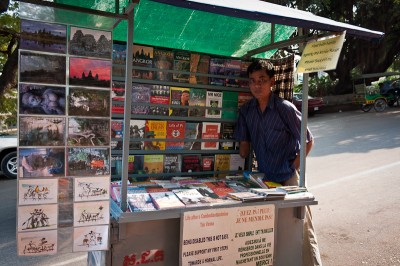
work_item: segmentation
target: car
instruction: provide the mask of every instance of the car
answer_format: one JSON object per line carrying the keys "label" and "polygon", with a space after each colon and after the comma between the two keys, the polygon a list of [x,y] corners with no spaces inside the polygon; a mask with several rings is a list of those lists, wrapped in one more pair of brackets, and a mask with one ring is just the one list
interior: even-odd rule
{"label": "car", "polygon": [[[308,114],[311,115],[315,114],[316,112],[321,110],[323,108],[324,104],[323,99],[320,97],[314,97],[308,96]],[[293,103],[300,112],[302,111],[302,93],[294,93],[293,98]]]}
{"label": "car", "polygon": [[400,79],[390,81],[386,81],[379,83],[379,93],[387,97],[388,101],[387,103],[389,106],[393,106],[397,101],[398,106],[400,102]]}
{"label": "car", "polygon": [[5,176],[10,179],[16,179],[17,177],[17,137],[13,135],[3,134],[3,136],[0,136],[0,172],[2,172],[4,176]]}

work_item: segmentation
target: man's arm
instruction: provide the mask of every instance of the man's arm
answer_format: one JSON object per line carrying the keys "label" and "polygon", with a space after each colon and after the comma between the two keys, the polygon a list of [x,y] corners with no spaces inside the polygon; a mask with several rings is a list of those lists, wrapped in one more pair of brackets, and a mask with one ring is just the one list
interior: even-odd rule
{"label": "man's arm", "polygon": [[[297,171],[300,167],[300,152],[296,157],[294,161],[293,162],[293,166]],[[312,148],[314,143],[314,140],[313,139],[307,143],[306,146],[306,156],[308,155]],[[241,149],[241,146],[240,147]]]}
{"label": "man's arm", "polygon": [[239,149],[239,153],[242,158],[247,158],[249,156],[250,152],[250,142],[248,141],[240,141]]}

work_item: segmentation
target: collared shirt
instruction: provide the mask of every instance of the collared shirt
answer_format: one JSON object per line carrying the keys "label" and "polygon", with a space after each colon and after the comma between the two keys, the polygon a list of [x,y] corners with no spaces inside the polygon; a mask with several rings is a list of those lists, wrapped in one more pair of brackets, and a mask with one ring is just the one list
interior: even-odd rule
{"label": "collared shirt", "polygon": [[[270,101],[262,114],[255,97],[240,108],[238,120],[235,130],[235,139],[238,141],[249,141],[255,153],[259,171],[265,173],[265,178],[270,181],[281,182],[290,178],[294,174],[293,162],[300,150],[301,114],[293,104],[276,96],[271,93]],[[311,141],[313,137],[308,128],[307,131],[307,142]]]}

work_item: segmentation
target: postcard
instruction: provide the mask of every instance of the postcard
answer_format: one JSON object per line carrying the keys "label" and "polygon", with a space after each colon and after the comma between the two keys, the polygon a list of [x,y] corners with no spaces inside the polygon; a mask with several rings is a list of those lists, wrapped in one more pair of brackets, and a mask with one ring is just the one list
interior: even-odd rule
{"label": "postcard", "polygon": [[19,151],[19,172],[18,170],[19,177],[46,177],[65,176],[65,148],[20,148]]}
{"label": "postcard", "polygon": [[65,118],[61,117],[54,117],[32,116],[26,117],[20,116],[19,123],[19,146],[65,146],[65,141],[64,137],[65,133]]}
{"label": "postcard", "polygon": [[109,224],[110,218],[109,210],[110,210],[109,203],[109,199],[105,201],[98,201],[82,202],[74,203],[74,226],[76,227],[80,226],[84,226],[104,224]]}
{"label": "postcard", "polygon": [[53,255],[57,253],[57,241],[58,237],[57,230],[49,230],[45,231],[31,232],[22,233],[18,233],[17,237],[18,247],[18,255],[23,256],[49,255]]}
{"label": "postcard", "polygon": [[97,87],[110,88],[111,82],[111,69],[112,65],[111,61],[84,58],[80,58],[70,57],[69,72],[69,84],[72,85],[86,86]]}
{"label": "postcard", "polygon": [[67,140],[68,146],[106,146],[110,145],[110,119],[83,118],[70,117],[68,121],[68,136]]}
{"label": "postcard", "polygon": [[66,95],[66,91],[65,87],[46,86],[26,84],[20,84],[19,89],[19,111],[20,115],[31,114],[59,115],[65,115]]}
{"label": "postcard", "polygon": [[108,250],[109,229],[109,225],[103,225],[101,226],[96,226],[80,227],[74,228],[74,232],[73,237],[74,238],[73,245],[73,252],[85,251]]}
{"label": "postcard", "polygon": [[76,177],[74,181],[74,200],[77,202],[81,201],[104,200],[108,200],[110,196],[109,192],[110,186],[110,177],[90,177],[80,178]]}
{"label": "postcard", "polygon": [[18,208],[18,231],[20,232],[24,231],[41,230],[45,230],[56,229],[58,225],[58,204],[45,204],[47,205],[42,205],[20,206]]}
{"label": "postcard", "polygon": [[112,41],[111,32],[84,28],[72,27],[71,26],[70,31],[69,50],[71,55],[77,55],[89,57],[97,57],[102,58],[111,59],[112,53]]}
{"label": "postcard", "polygon": [[68,176],[87,176],[110,175],[110,148],[68,148]]}
{"label": "postcard", "polygon": [[58,179],[20,179],[18,182],[18,204],[21,205],[46,204],[53,203],[57,203],[58,191]]}
{"label": "postcard", "polygon": [[69,106],[68,113],[71,116],[79,116],[102,117],[110,117],[110,90],[98,90],[83,88],[70,88]]}

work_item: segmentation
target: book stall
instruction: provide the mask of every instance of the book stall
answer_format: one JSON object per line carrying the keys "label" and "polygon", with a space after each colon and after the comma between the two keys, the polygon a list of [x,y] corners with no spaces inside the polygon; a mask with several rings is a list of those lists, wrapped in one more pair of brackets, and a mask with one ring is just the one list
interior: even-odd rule
{"label": "book stall", "polygon": [[[373,40],[382,37],[381,33],[315,16],[310,13],[258,1],[169,0],[106,1],[101,5],[64,0],[55,1],[21,0],[20,4],[21,24],[21,41],[19,55],[19,155],[17,238],[19,256],[28,256],[87,251],[89,265],[295,265],[302,259],[304,207],[318,203],[305,187],[305,151],[301,154],[300,187],[280,186],[276,183],[263,181],[263,176],[256,170],[254,157],[241,158],[234,136],[238,108],[252,98],[248,86],[247,67],[255,57],[272,60],[277,76],[274,93],[291,101],[293,93],[294,54],[282,59],[268,59],[280,48],[314,41],[305,47],[302,60],[297,67],[304,73],[303,97],[308,97],[307,73],[335,68],[345,35]],[[302,112],[301,145],[306,143],[307,112]],[[305,34],[292,37],[298,28],[319,30],[318,35]],[[307,110],[307,103],[303,103],[303,110]]]}

